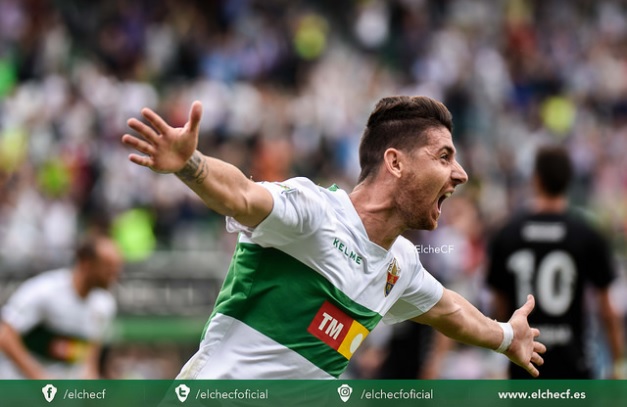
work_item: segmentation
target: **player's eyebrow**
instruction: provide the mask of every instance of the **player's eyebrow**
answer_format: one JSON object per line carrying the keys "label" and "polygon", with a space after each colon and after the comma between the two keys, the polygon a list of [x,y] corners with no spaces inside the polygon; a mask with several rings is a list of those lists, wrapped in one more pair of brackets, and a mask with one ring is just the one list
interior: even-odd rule
{"label": "player's eyebrow", "polygon": [[456,152],[454,148],[448,145],[446,145],[439,148],[438,153],[445,152],[453,156],[455,156]]}

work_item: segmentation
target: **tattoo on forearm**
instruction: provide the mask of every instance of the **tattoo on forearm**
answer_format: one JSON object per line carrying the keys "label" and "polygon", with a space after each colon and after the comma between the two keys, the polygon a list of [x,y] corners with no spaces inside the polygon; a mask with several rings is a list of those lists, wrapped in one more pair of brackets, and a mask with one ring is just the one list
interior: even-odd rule
{"label": "tattoo on forearm", "polygon": [[189,159],[184,168],[177,172],[175,175],[185,182],[194,182],[197,184],[201,184],[208,175],[208,168],[207,163],[200,152],[195,151],[191,158]]}

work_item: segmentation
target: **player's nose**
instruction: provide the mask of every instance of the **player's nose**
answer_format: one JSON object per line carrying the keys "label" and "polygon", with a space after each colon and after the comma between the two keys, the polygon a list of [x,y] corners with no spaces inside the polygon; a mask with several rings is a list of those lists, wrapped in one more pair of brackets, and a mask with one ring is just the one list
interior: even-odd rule
{"label": "player's nose", "polygon": [[459,162],[455,161],[451,177],[453,180],[455,186],[463,184],[467,182],[468,180],[468,175]]}

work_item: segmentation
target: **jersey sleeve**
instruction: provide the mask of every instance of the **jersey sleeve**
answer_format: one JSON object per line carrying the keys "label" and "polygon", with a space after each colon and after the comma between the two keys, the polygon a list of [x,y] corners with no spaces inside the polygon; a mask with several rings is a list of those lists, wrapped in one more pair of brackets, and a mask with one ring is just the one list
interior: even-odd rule
{"label": "jersey sleeve", "polygon": [[252,241],[266,247],[275,246],[282,246],[312,234],[325,222],[329,220],[330,207],[324,197],[315,184],[306,178],[294,178],[281,183],[272,183],[264,182],[259,184],[269,190],[273,198],[273,208],[269,215],[255,228],[250,228],[242,225],[231,217],[227,217],[227,231],[232,232],[241,232],[247,235]]}
{"label": "jersey sleeve", "polygon": [[17,289],[9,299],[2,310],[2,320],[7,323],[17,332],[21,334],[25,334],[38,324],[43,318],[43,314],[45,310],[46,293],[38,283],[34,280],[30,280],[25,282],[20,286]]}
{"label": "jersey sleeve", "polygon": [[428,311],[441,299],[444,289],[441,283],[434,277],[418,262],[416,275],[412,279],[410,284],[403,294],[384,316],[382,321],[386,324],[395,324],[418,316]]}

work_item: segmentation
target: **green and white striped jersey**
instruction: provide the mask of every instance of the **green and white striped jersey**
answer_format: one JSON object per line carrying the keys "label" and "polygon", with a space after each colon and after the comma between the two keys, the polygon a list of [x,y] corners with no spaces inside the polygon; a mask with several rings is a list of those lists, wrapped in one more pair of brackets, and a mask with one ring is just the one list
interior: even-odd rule
{"label": "green and white striped jersey", "polygon": [[199,350],[186,364],[177,378],[220,379],[330,379],[339,377],[357,348],[382,318],[385,323],[396,323],[427,312],[441,297],[444,287],[421,266],[415,245],[400,236],[389,251],[371,242],[359,217],[346,192],[334,186],[328,189],[321,188],[304,178],[294,178],[281,183],[261,183],[273,194],[274,206],[268,217],[254,229],[244,227],[231,218],[227,218],[227,229],[240,235],[227,276],[205,329]]}

